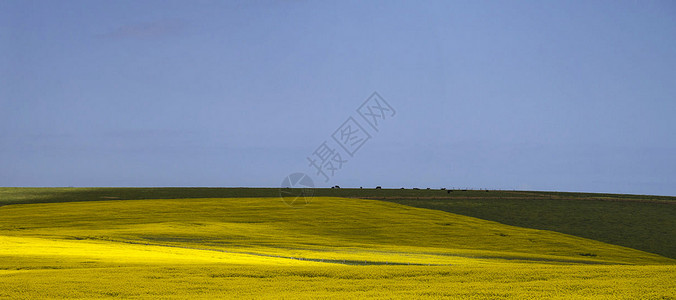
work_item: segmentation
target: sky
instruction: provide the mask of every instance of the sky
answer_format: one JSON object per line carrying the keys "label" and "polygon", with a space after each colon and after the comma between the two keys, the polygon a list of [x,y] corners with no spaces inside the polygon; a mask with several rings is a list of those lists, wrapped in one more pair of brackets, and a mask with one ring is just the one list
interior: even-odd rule
{"label": "sky", "polygon": [[[670,1],[10,1],[0,1],[0,186],[179,186],[278,187],[290,173],[307,173],[315,186],[505,189],[676,195],[676,3]],[[379,122],[375,129],[368,122]]]}

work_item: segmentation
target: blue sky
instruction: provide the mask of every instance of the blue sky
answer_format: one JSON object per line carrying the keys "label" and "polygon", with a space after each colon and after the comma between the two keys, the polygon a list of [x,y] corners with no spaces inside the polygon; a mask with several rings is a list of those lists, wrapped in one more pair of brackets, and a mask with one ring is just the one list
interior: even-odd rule
{"label": "blue sky", "polygon": [[[289,173],[304,172],[314,177],[316,186],[440,187],[605,192],[676,195],[676,3],[668,1],[437,1],[200,1],[0,1],[0,186],[278,186]],[[376,90],[397,112],[352,156],[326,182],[306,160],[350,116],[363,123],[355,110]]]}

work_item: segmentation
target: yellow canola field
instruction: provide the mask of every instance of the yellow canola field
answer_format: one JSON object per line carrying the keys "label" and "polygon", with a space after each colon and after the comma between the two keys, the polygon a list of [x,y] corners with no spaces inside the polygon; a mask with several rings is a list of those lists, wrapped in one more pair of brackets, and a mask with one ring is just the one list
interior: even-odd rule
{"label": "yellow canola field", "polygon": [[674,260],[645,252],[554,232],[521,228],[444,212],[410,207],[375,200],[318,198],[303,208],[290,208],[275,198],[243,198],[239,199],[179,199],[103,201],[0,206],[0,297],[15,299],[26,298],[90,298],[113,297],[142,298],[363,298],[543,298],[669,298],[676,296],[676,266]]}
{"label": "yellow canola field", "polygon": [[208,251],[179,247],[118,243],[94,241],[60,240],[25,237],[16,237],[0,236],[0,257],[14,257],[19,259],[33,257],[49,257],[64,260],[81,260],[91,262],[127,263],[136,264],[196,264],[213,263],[217,264],[274,265],[312,265],[317,263],[309,261],[286,259],[265,256],[236,253],[230,253],[222,251]]}

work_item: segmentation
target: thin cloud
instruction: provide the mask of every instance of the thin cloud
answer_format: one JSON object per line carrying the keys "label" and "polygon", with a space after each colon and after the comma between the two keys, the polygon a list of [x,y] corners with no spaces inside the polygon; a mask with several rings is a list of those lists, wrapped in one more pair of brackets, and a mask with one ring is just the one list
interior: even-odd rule
{"label": "thin cloud", "polygon": [[164,37],[178,34],[186,28],[186,21],[175,19],[166,19],[150,22],[146,22],[124,25],[106,33],[100,34],[98,37],[115,39],[136,38],[140,39]]}
{"label": "thin cloud", "polygon": [[165,129],[128,129],[126,130],[122,130],[108,131],[103,133],[103,137],[108,138],[136,139],[142,139],[162,137],[162,138],[171,137],[192,136],[198,133],[194,131],[183,130]]}

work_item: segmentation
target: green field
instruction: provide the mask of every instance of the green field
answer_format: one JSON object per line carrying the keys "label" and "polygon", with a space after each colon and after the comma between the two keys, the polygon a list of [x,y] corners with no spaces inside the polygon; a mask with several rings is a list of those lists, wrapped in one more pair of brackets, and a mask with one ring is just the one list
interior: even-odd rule
{"label": "green field", "polygon": [[[505,203],[518,210],[511,219],[499,223],[487,219],[505,217],[498,204],[486,205],[522,193],[524,200],[550,202],[556,215],[586,203],[657,205],[671,209],[673,198],[662,197],[536,193],[511,192],[400,190],[317,190],[318,197],[306,206],[291,208],[275,197],[277,189],[132,188],[44,189],[0,188],[0,260],[0,298],[98,298],[102,297],[157,298],[273,297],[278,298],[440,298],[583,298],[594,297],[663,299],[676,297],[676,260],[669,257],[601,241],[563,233],[562,229],[545,230],[507,225],[509,220],[529,220],[537,211],[532,204],[521,207],[512,199]],[[458,215],[447,211],[470,206],[473,201],[477,206]],[[569,214],[594,214],[594,210],[577,208]],[[478,219],[469,215],[483,213],[491,218]],[[672,234],[663,244],[673,246]],[[566,220],[554,220],[552,224],[563,224]],[[357,199],[370,197],[389,200]],[[663,231],[673,233],[673,226]],[[442,210],[413,207],[436,207]]]}
{"label": "green field", "polygon": [[662,199],[657,201],[648,197],[640,198],[624,198],[595,196],[587,197],[574,197],[577,195],[543,195],[538,197],[537,193],[524,193],[524,196],[481,197],[465,196],[448,197],[443,199],[425,198],[415,199],[405,198],[385,199],[392,202],[417,207],[435,209],[479,218],[516,226],[555,231],[647,251],[676,259],[676,201]]}

